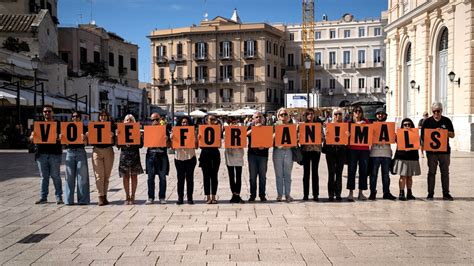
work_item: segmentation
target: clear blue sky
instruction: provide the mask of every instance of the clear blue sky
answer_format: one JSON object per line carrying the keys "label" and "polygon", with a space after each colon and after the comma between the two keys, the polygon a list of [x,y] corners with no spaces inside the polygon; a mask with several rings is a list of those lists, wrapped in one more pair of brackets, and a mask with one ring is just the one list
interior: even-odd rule
{"label": "clear blue sky", "polygon": [[[161,29],[190,26],[192,24],[199,24],[206,11],[211,19],[218,15],[230,18],[234,7],[238,9],[239,16],[243,22],[292,23],[301,23],[301,0],[58,0],[59,7],[58,14],[60,26],[72,26],[81,23],[89,23],[91,16],[91,5],[92,7],[92,17],[96,24],[110,31],[139,46],[139,80],[150,82],[150,64],[151,56],[149,41],[146,37],[154,28]],[[380,13],[387,8],[387,0],[315,0],[315,17],[317,21],[321,20],[322,14],[327,14],[330,20],[338,19],[345,13],[352,13],[356,19],[380,17]]]}

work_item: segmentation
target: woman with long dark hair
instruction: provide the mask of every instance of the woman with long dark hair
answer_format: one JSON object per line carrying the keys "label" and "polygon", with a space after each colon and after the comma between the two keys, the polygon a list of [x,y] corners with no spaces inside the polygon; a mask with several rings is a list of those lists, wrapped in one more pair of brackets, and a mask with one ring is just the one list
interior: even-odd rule
{"label": "woman with long dark hair", "polygon": [[[187,204],[194,204],[193,198],[194,182],[194,172],[197,162],[195,154],[195,148],[179,148],[175,150],[175,165],[177,173],[177,188],[178,198],[177,205],[183,204],[184,200],[184,186],[186,182]],[[194,126],[190,117],[184,116],[177,121],[177,126]]]}
{"label": "woman with long dark hair", "polygon": [[[217,204],[216,196],[218,185],[218,173],[221,160],[219,148],[211,147],[202,147],[199,159],[199,165],[202,169],[203,175],[203,180],[204,192],[206,196],[206,204]],[[208,125],[220,125],[217,119],[214,115],[210,115],[206,117],[205,122]]]}
{"label": "woman with long dark hair", "polygon": [[[310,183],[310,171],[311,173],[311,181],[313,200],[318,202],[319,198],[319,180],[318,169],[321,153],[321,145],[301,145],[302,152],[303,156],[303,170],[304,168],[303,177],[303,183],[304,193],[303,200],[308,200]],[[302,119],[304,123],[323,123],[316,115],[314,109],[309,108],[305,110],[303,119]]]}

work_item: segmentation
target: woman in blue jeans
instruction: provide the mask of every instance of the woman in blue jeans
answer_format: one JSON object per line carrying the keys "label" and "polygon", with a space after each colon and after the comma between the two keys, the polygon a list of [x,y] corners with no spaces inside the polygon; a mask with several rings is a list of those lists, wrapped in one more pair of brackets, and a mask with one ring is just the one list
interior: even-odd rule
{"label": "woman in blue jeans", "polygon": [[[278,195],[276,199],[278,202],[282,201],[282,196],[284,195],[287,202],[293,201],[293,198],[291,196],[291,175],[293,164],[292,156],[292,152],[290,147],[279,147],[275,146],[273,150],[273,162],[275,171],[277,192]],[[280,108],[277,112],[278,121],[274,125],[274,126],[291,124],[292,123],[287,109],[285,108]]]}
{"label": "woman in blue jeans", "polygon": [[[77,183],[77,203],[80,205],[86,205],[90,204],[90,195],[89,174],[87,160],[87,156],[84,144],[70,144],[66,146],[67,150],[66,159],[66,180],[64,189],[65,193],[65,205],[74,205],[74,192]],[[72,122],[81,122],[81,114],[75,111],[72,115]],[[85,132],[80,137],[84,142],[86,139]],[[83,127],[85,131],[87,127]]]}

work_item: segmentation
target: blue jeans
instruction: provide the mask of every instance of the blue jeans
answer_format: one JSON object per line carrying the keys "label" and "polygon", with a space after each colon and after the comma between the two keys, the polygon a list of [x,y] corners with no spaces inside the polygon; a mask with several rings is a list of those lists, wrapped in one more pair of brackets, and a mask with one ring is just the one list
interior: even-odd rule
{"label": "blue jeans", "polygon": [[49,184],[49,180],[50,176],[53,180],[53,183],[55,188],[55,192],[56,200],[62,199],[62,183],[60,175],[60,167],[62,154],[39,154],[37,159],[37,163],[39,170],[41,178],[41,186],[40,199],[46,200],[48,195]]}
{"label": "blue jeans", "polygon": [[148,186],[148,199],[155,199],[155,175],[159,175],[159,199],[166,199],[166,193],[167,183],[166,176],[169,170],[169,162],[168,157],[166,152],[161,153],[155,152],[147,152],[146,157],[146,169],[148,176],[147,182]]}
{"label": "blue jeans", "polygon": [[355,190],[355,179],[357,168],[359,166],[359,190],[367,190],[367,180],[368,162],[370,151],[368,150],[352,150],[352,149],[348,151],[348,174],[347,189],[351,190]]}
{"label": "blue jeans", "polygon": [[291,174],[293,165],[292,154],[291,149],[287,148],[282,149],[274,148],[273,151],[273,162],[275,171],[277,192],[278,196],[286,195],[285,196],[290,195],[291,191]]}
{"label": "blue jeans", "polygon": [[259,186],[258,184],[259,192],[259,196],[261,197],[265,196],[266,192],[266,177],[267,169],[268,157],[265,157],[252,154],[248,154],[249,179],[250,187],[250,197],[255,199],[257,188],[257,174],[259,178]]}
{"label": "blue jeans", "polygon": [[66,155],[66,176],[64,189],[65,195],[65,204],[71,205],[74,204],[74,193],[77,180],[77,204],[90,204],[90,193],[89,174],[87,160],[87,156],[86,151],[82,148],[78,148],[76,149],[68,149]]}
{"label": "blue jeans", "polygon": [[377,184],[377,178],[379,167],[381,167],[382,175],[382,180],[383,192],[384,194],[389,193],[390,193],[390,183],[389,170],[391,161],[391,157],[370,157],[371,163],[370,187],[371,192],[376,192]]}

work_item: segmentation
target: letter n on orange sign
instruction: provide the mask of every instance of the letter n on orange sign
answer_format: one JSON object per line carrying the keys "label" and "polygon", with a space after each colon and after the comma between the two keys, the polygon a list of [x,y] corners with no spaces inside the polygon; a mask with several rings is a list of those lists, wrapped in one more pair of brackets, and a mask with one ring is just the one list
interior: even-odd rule
{"label": "letter n on orange sign", "polygon": [[88,125],[88,142],[90,145],[101,144],[112,144],[113,142],[112,135],[111,122],[90,122]]}
{"label": "letter n on orange sign", "polygon": [[203,125],[199,126],[199,147],[217,147],[217,148],[221,146],[221,127],[218,125]]}
{"label": "letter n on orange sign", "polygon": [[162,125],[158,126],[145,126],[144,129],[144,147],[166,147],[166,126]]}
{"label": "letter n on orange sign", "polygon": [[321,134],[322,132],[322,128],[321,123],[302,123],[300,124],[299,125],[299,142],[301,145],[314,144],[321,144],[322,140]]}
{"label": "letter n on orange sign", "polygon": [[328,145],[347,145],[348,143],[348,138],[346,134],[348,130],[348,123],[328,123],[326,126],[326,134],[325,143]]}
{"label": "letter n on orange sign", "polygon": [[372,144],[372,140],[373,134],[371,125],[365,124],[360,124],[352,123],[351,126],[350,145],[367,146],[371,145]]}
{"label": "letter n on orange sign", "polygon": [[247,145],[247,127],[243,126],[226,126],[225,129],[225,148],[245,148]]}
{"label": "letter n on orange sign", "polygon": [[424,133],[423,148],[425,151],[446,152],[447,152],[448,148],[448,130],[446,129],[424,129]]}
{"label": "letter n on orange sign", "polygon": [[400,150],[406,150],[404,151],[413,150],[418,150],[420,147],[420,142],[419,133],[417,128],[412,128],[404,129],[406,128],[401,128],[397,130],[397,149]]}
{"label": "letter n on orange sign", "polygon": [[254,148],[268,148],[273,147],[273,127],[271,126],[252,126],[251,130],[251,147]]}
{"label": "letter n on orange sign", "polygon": [[36,144],[52,144],[56,143],[57,135],[57,122],[41,122],[37,121],[39,122],[34,122],[34,131],[33,142]]}
{"label": "letter n on orange sign", "polygon": [[394,143],[396,142],[395,137],[395,123],[393,122],[376,122],[372,124],[373,132],[373,136],[372,143],[375,144],[383,144]]}
{"label": "letter n on orange sign", "polygon": [[174,126],[172,130],[172,147],[173,149],[182,148],[196,148],[195,145],[195,128],[192,126]]}
{"label": "letter n on orange sign", "polygon": [[140,124],[138,123],[118,123],[117,126],[118,135],[117,136],[118,141],[118,145],[127,145],[125,144],[134,145],[140,145]]}
{"label": "letter n on orange sign", "polygon": [[296,125],[277,125],[275,128],[275,146],[292,147],[293,147],[297,145],[296,131]]}
{"label": "letter n on orange sign", "polygon": [[61,143],[64,144],[83,144],[82,133],[83,135],[83,126],[82,122],[62,122],[61,125]]}

